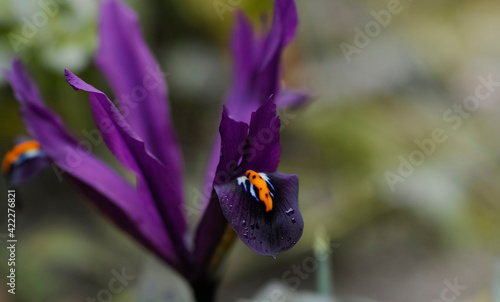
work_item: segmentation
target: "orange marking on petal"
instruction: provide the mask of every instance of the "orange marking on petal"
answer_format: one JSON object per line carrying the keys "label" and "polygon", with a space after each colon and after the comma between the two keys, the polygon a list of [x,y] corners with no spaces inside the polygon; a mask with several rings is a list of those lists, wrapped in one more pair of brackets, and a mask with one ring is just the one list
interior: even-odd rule
{"label": "orange marking on petal", "polygon": [[6,154],[3,160],[2,167],[2,171],[5,173],[9,171],[11,167],[11,166],[19,156],[28,151],[33,150],[40,149],[40,146],[38,142],[34,140],[30,140],[19,144],[17,145],[10,151]]}
{"label": "orange marking on petal", "polygon": [[261,201],[265,204],[266,208],[266,212],[270,212],[273,208],[273,201],[269,190],[266,182],[259,174],[252,170],[249,170],[245,172],[246,176],[253,185],[258,189],[259,197],[260,201]]}

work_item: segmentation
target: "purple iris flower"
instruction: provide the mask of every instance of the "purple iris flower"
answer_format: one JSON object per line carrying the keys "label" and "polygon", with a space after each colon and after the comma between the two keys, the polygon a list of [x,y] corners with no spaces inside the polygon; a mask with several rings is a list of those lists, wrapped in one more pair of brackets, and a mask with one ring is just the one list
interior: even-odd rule
{"label": "purple iris flower", "polygon": [[[272,25],[268,32],[257,37],[243,15],[238,15],[232,45],[235,61],[233,84],[225,103],[207,179],[213,189],[208,199],[196,229],[191,236],[184,210],[181,153],[170,118],[166,84],[156,61],[145,44],[134,12],[117,0],[106,0],[101,3],[97,64],[109,81],[118,100],[116,105],[104,94],[69,71],[65,71],[66,80],[74,89],[88,92],[92,114],[104,142],[121,164],[135,175],[135,182],[130,182],[88,152],[82,154],[82,144],[68,131],[59,117],[44,104],[36,86],[30,79],[20,61],[13,61],[12,70],[5,73],[21,105],[21,115],[29,133],[40,145],[39,160],[49,158],[64,174],[99,210],[119,227],[183,275],[192,285],[198,300],[208,301],[211,290],[210,276],[236,235],[249,247],[258,254],[274,256],[293,247],[301,237],[304,224],[298,205],[298,179],[296,175],[288,175],[277,172],[281,149],[279,141],[280,118],[276,116],[276,105],[299,106],[308,100],[308,94],[280,88],[281,57],[284,48],[294,37],[298,20],[294,0],[276,0]],[[34,166],[27,164],[37,156],[12,165],[6,164],[5,172],[15,176],[14,170],[21,171],[23,181]]]}

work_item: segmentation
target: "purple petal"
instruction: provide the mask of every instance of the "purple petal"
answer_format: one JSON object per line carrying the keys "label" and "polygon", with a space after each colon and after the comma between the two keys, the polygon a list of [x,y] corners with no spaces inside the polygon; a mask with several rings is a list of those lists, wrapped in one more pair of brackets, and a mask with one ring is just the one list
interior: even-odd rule
{"label": "purple petal", "polygon": [[304,224],[298,205],[298,179],[296,175],[288,175],[277,172],[267,174],[273,187],[273,209],[267,213],[263,202],[256,200],[250,192],[250,183],[247,179],[246,184],[238,184],[238,180],[233,180],[232,182],[221,185],[216,185],[215,190],[219,198],[222,211],[225,217],[233,229],[244,243],[251,249],[259,254],[266,255],[275,256],[293,247],[298,241],[302,235]]}
{"label": "purple petal", "polygon": [[233,34],[234,76],[232,87],[226,101],[229,110],[237,120],[248,122],[251,112],[257,109],[263,103],[279,93],[280,87],[281,58],[284,47],[292,40],[295,34],[298,22],[297,12],[294,0],[277,0],[275,4],[273,22],[270,31],[261,38],[256,38],[249,23],[242,14],[238,14],[236,26]]}
{"label": "purple petal", "polygon": [[293,109],[301,108],[305,105],[311,100],[311,96],[309,93],[295,90],[296,89],[288,89],[280,92],[277,96],[275,100],[277,107],[287,107]]}
{"label": "purple petal", "polygon": [[[120,136],[111,118],[105,118],[106,114],[106,109],[96,100],[96,96],[104,97],[107,99],[101,92],[84,82],[69,71],[69,70],[65,70],[65,75],[70,85],[76,90],[83,90],[94,93],[90,95],[91,101],[90,103],[92,112],[97,126],[98,126],[103,139],[107,146],[116,158],[127,168],[136,173],[140,177],[142,178],[140,168],[137,164],[135,156],[128,147],[124,138]],[[112,110],[113,115],[121,116],[121,113],[117,110]],[[132,135],[133,131],[130,127],[126,130],[129,135]],[[113,109],[117,107],[109,105]],[[128,125],[125,122],[124,125]]]}
{"label": "purple petal", "polygon": [[219,130],[222,143],[221,147],[219,165],[218,163],[217,172],[214,179],[214,184],[221,184],[229,181],[243,172],[241,167],[239,167],[239,163],[244,154],[243,146],[249,132],[249,128],[247,124],[243,122],[238,122],[231,118],[227,109],[224,108],[220,125]]}
{"label": "purple petal", "polygon": [[250,24],[241,11],[237,16],[235,28],[233,33],[232,50],[234,58],[233,79],[231,90],[226,99],[226,105],[234,118],[240,121],[248,122],[250,118],[250,113],[256,110],[260,104],[259,100],[255,96],[252,85],[255,75],[256,69],[259,64],[256,52],[257,42]]}
{"label": "purple petal", "polygon": [[[236,121],[229,116],[227,109],[224,108],[219,129],[222,145],[220,152],[220,158],[214,179],[214,183],[221,184],[229,181],[244,172],[237,166],[243,154],[241,152],[248,134],[248,124]],[[217,196],[214,192],[211,196],[210,201],[197,227],[195,241],[196,263],[195,267],[199,273],[203,272],[208,265],[227,227],[227,222],[222,214]]]}
{"label": "purple petal", "polygon": [[160,217],[151,207],[148,200],[126,181],[120,177],[107,166],[87,152],[82,151],[85,147],[74,138],[66,131],[62,121],[57,115],[45,107],[38,95],[32,92],[37,90],[36,85],[28,78],[20,61],[14,61],[12,71],[6,71],[5,76],[10,82],[21,105],[21,114],[28,131],[40,144],[45,153],[52,159],[57,166],[53,166],[59,177],[63,174],[76,182],[90,201],[108,217],[121,228],[173,266],[174,268],[179,269],[178,260],[172,249],[172,244],[163,229]]}
{"label": "purple petal", "polygon": [[[257,59],[255,54],[256,40],[251,25],[242,13],[238,11],[234,32],[233,30],[232,49],[234,58],[233,79],[232,87],[226,99],[226,106],[232,117],[236,120],[249,123],[251,114],[254,111],[261,105],[258,100],[254,95],[251,84],[252,83],[256,65],[254,61]],[[211,186],[213,182],[213,175],[215,174],[220,158],[220,136],[217,137],[213,147],[207,171],[206,184]]]}
{"label": "purple petal", "polygon": [[[141,203],[132,205],[134,207],[124,207],[124,205],[110,200],[93,186],[82,181],[69,174],[66,178],[77,190],[84,195],[89,202],[102,213],[111,219],[111,222],[124,231],[146,248],[150,250],[161,259],[162,259],[180,273],[184,273],[186,270],[180,263],[174,251],[172,242],[169,239],[163,228],[161,219],[157,212],[155,207],[150,203],[149,196],[144,196],[135,192],[136,197]],[[115,189],[120,188],[117,185]],[[129,202],[125,199],[124,202]],[[135,218],[140,216],[140,219]]]}
{"label": "purple petal", "polygon": [[277,10],[277,14],[280,14],[283,28],[283,41],[286,46],[292,41],[295,36],[297,30],[298,24],[298,17],[296,5],[294,0],[276,0],[276,4],[275,9]]}
{"label": "purple petal", "polygon": [[[109,132],[104,138],[109,146],[114,149],[115,153],[120,149],[128,151],[123,151],[127,158],[133,160],[129,165],[135,168],[138,175],[139,188],[143,188],[148,190],[162,218],[165,229],[173,243],[173,247],[183,264],[188,265],[188,254],[185,244],[185,234],[187,227],[182,205],[182,187],[176,186],[175,178],[180,177],[171,168],[164,165],[147,151],[144,143],[132,129],[119,111],[106,95],[83,81],[66,69],[66,78],[69,84],[76,90],[83,90],[89,92],[89,97],[95,120],[102,133]],[[111,123],[112,127],[103,126],[105,121]]]}
{"label": "purple petal", "polygon": [[242,171],[251,170],[265,172],[272,172],[276,171],[280,160],[281,148],[279,140],[280,136],[280,119],[276,115],[276,106],[273,101],[269,100],[256,111],[257,112],[252,113],[247,144],[244,149],[245,155],[241,164]]}
{"label": "purple petal", "polygon": [[101,6],[99,32],[99,49],[97,59],[97,63],[111,84],[115,94],[119,101],[119,106],[129,124],[144,142],[148,150],[162,162],[170,167],[172,173],[178,176],[173,182],[174,186],[181,187],[182,159],[178,143],[173,130],[169,114],[166,83],[158,64],[144,42],[135,13],[123,3],[115,0],[107,0],[102,2]]}
{"label": "purple petal", "polygon": [[262,100],[262,89],[258,85],[259,83],[258,78],[263,75],[261,73],[263,61],[263,53],[266,47],[262,47],[263,43],[255,36],[248,20],[240,13],[238,13],[232,40],[232,49],[234,58],[233,77],[231,88],[225,100],[225,104],[232,115],[237,121],[249,122],[251,112],[255,111],[269,96]]}
{"label": "purple petal", "polygon": [[4,70],[4,75],[11,84],[13,88],[16,99],[22,102],[29,102],[34,103],[39,105],[43,105],[38,88],[31,80],[27,74],[21,61],[16,59],[12,61],[11,71]]}

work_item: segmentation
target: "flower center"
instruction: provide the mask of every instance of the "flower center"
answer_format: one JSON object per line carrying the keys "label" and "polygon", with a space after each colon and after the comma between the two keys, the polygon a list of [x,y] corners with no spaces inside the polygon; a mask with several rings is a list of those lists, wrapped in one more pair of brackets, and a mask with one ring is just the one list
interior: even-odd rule
{"label": "flower center", "polygon": [[[244,176],[238,178],[238,185],[243,185],[246,192],[248,192],[247,181],[249,181],[250,185],[249,189],[250,193],[257,201],[261,201],[265,204],[266,208],[266,212],[270,212],[273,208],[273,200],[274,194],[270,191],[269,186],[274,190],[269,178],[265,173],[258,173],[252,170],[246,171]],[[254,191],[257,190],[258,194]]]}

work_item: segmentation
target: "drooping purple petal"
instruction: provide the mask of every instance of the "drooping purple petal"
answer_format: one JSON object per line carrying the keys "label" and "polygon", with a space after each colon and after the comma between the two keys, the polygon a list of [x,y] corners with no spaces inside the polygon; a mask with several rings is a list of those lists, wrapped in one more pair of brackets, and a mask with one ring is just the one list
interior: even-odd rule
{"label": "drooping purple petal", "polygon": [[62,175],[67,176],[80,188],[82,193],[88,197],[90,201],[118,226],[174,267],[179,270],[181,269],[176,256],[173,252],[172,244],[164,230],[159,215],[151,206],[147,198],[103,163],[89,153],[84,151],[85,147],[67,132],[61,119],[54,113],[44,106],[38,94],[32,93],[37,90],[36,85],[28,78],[21,62],[17,60],[13,62],[12,71],[6,71],[5,75],[11,84],[21,105],[21,114],[29,134],[38,141],[44,151],[54,162],[54,169],[59,177]]}
{"label": "drooping purple petal", "polygon": [[[88,92],[92,110],[97,124],[102,132],[109,132],[103,138],[113,151],[126,149],[126,158],[134,161],[129,165],[135,168],[138,175],[138,180],[145,183],[138,183],[139,187],[148,189],[160,215],[167,233],[174,244],[173,248],[184,265],[189,265],[188,254],[185,243],[185,235],[187,226],[183,211],[182,188],[175,185],[179,184],[174,181],[179,175],[174,174],[171,169],[163,164],[146,150],[145,144],[133,130],[119,111],[106,95],[83,81],[66,69],[66,78],[69,84],[76,90],[83,90]],[[105,121],[110,122],[112,127],[102,127]]]}
{"label": "drooping purple petal", "polygon": [[[236,121],[229,116],[228,110],[224,108],[219,129],[222,144],[219,158],[220,158],[214,179],[214,183],[221,184],[229,181],[244,172],[238,165],[239,162],[243,155],[242,151],[248,134],[248,124]],[[227,222],[222,214],[217,195],[214,192],[210,197],[210,201],[197,227],[195,241],[196,265],[197,273],[203,272],[208,265],[214,252],[222,237],[227,226]]]}
{"label": "drooping purple petal", "polygon": [[243,171],[250,170],[265,172],[275,172],[279,163],[281,151],[281,146],[279,141],[280,137],[280,119],[276,115],[276,106],[272,100],[269,100],[259,108],[256,112],[252,113],[247,143],[244,149],[245,155],[241,163],[241,168]]}
{"label": "drooping purple petal", "polygon": [[248,247],[259,254],[274,256],[293,247],[302,236],[304,224],[302,216],[299,210],[298,199],[298,179],[296,175],[288,175],[277,172],[266,174],[273,189],[273,209],[267,212],[263,202],[257,200],[251,195],[250,181],[239,183],[238,179],[225,184],[215,186],[223,214],[233,229]]}
{"label": "drooping purple petal", "polygon": [[96,62],[111,84],[123,115],[134,130],[144,142],[148,150],[163,163],[169,167],[171,173],[178,176],[173,182],[173,186],[182,187],[182,159],[178,143],[171,123],[168,105],[166,82],[157,62],[144,42],[135,13],[124,4],[116,0],[104,0],[101,5],[99,31],[99,49]]}

